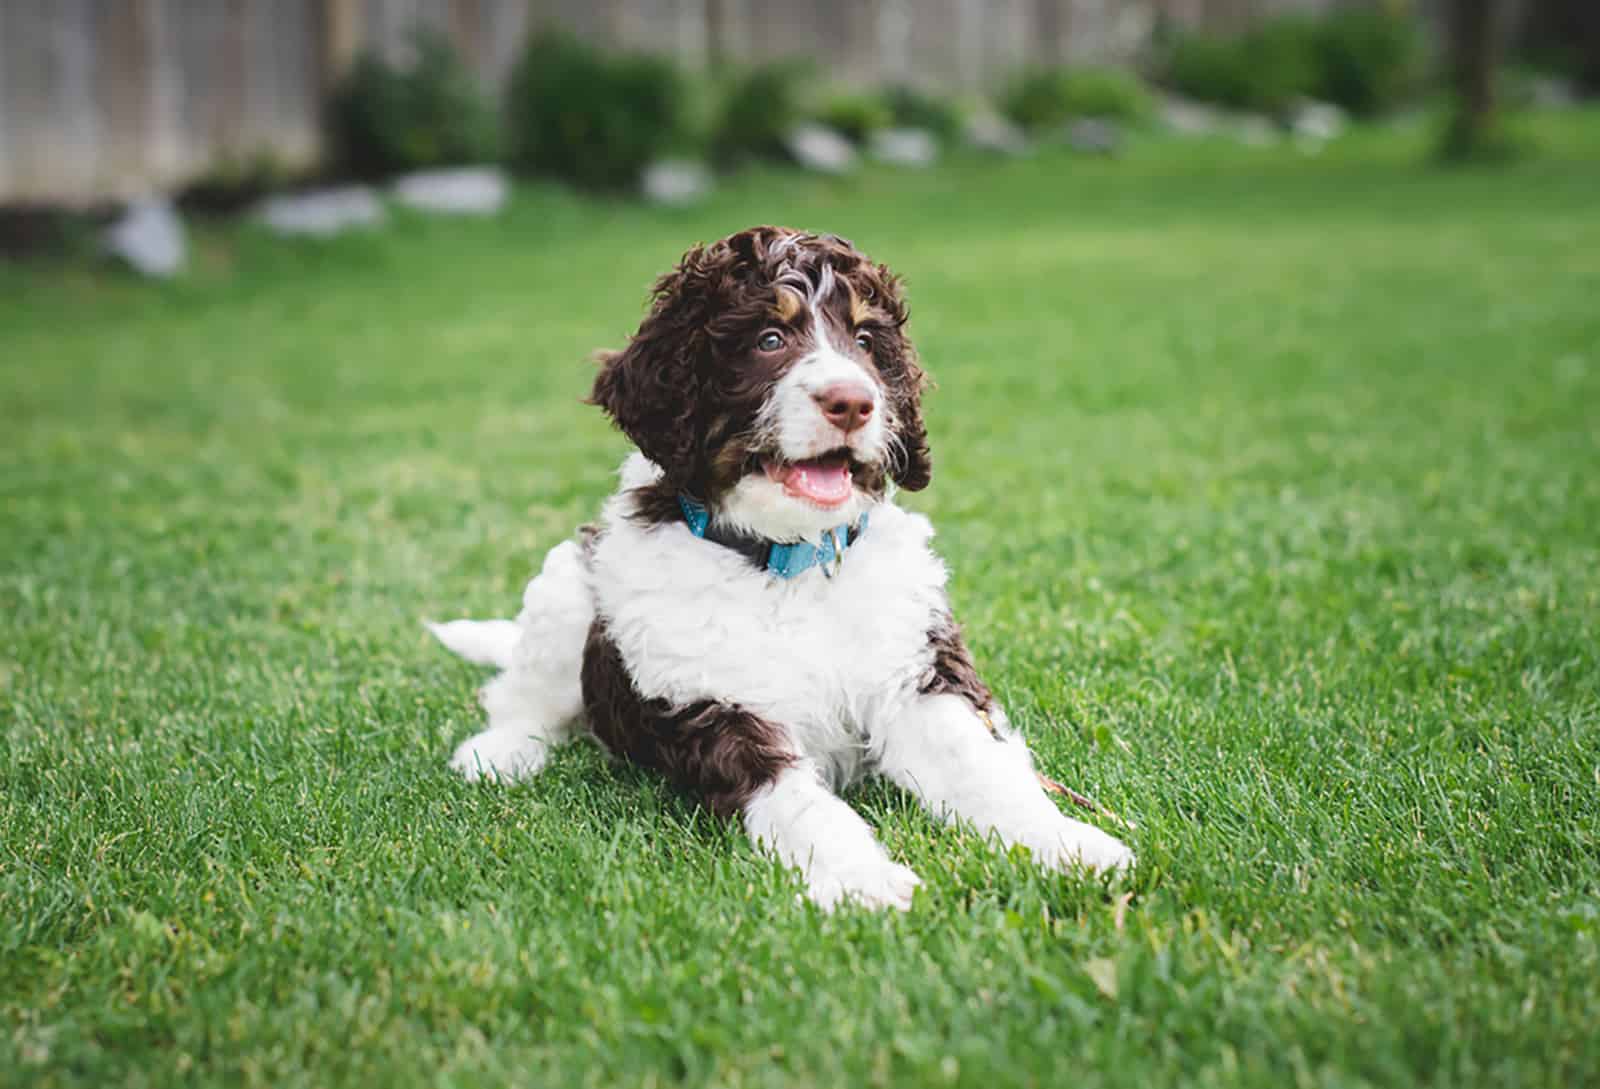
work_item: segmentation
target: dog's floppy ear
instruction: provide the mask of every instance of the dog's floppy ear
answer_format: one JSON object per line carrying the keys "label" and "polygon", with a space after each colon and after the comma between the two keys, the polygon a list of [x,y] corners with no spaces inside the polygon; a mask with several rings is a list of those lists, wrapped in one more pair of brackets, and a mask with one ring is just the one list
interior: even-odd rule
{"label": "dog's floppy ear", "polygon": [[904,329],[909,317],[900,279],[884,265],[869,265],[861,291],[886,313],[892,325],[892,335],[881,340],[883,351],[878,360],[879,369],[884,376],[895,420],[894,445],[890,465],[890,475],[899,486],[909,491],[923,490],[931,482],[932,462],[921,404],[922,393],[931,384]]}
{"label": "dog's floppy ear", "polygon": [[600,370],[587,403],[600,406],[648,459],[660,467],[668,481],[682,485],[692,476],[698,447],[698,380],[693,358],[694,346],[681,337],[650,336],[642,329],[624,350],[599,353]]}
{"label": "dog's floppy ear", "polygon": [[624,350],[597,354],[601,368],[587,402],[601,407],[646,456],[663,470],[666,481],[681,487],[694,476],[701,445],[699,413],[702,376],[701,356],[707,351],[704,317],[706,302],[705,250],[698,247],[687,254],[679,266],[655,283],[653,308]]}
{"label": "dog's floppy ear", "polygon": [[932,461],[921,406],[921,394],[927,383],[926,376],[916,361],[914,353],[907,344],[903,375],[893,386],[891,393],[898,422],[896,456],[892,459],[891,476],[900,487],[910,491],[920,491],[931,483]]}

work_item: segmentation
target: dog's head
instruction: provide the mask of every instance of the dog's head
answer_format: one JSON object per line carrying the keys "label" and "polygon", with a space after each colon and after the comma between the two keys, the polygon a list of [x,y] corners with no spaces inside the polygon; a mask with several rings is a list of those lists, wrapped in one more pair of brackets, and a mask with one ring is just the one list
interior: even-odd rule
{"label": "dog's head", "polygon": [[898,280],[885,266],[874,264],[841,238],[759,226],[687,252],[677,267],[656,282],[651,310],[625,349],[604,354],[590,400],[603,408],[662,473],[662,485],[704,501],[715,517],[733,527],[776,539],[807,538],[851,519],[883,494],[888,479],[911,491],[927,486],[932,469],[919,402],[925,378],[904,328],[908,316]]}

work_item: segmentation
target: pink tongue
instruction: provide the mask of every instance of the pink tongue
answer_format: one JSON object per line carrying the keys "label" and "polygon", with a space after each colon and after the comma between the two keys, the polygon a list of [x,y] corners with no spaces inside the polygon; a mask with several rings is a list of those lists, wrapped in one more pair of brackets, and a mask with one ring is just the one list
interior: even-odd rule
{"label": "pink tongue", "polygon": [[828,506],[840,504],[850,497],[852,488],[851,475],[847,464],[839,463],[822,464],[803,462],[786,467],[782,474],[782,482],[788,491],[819,504]]}

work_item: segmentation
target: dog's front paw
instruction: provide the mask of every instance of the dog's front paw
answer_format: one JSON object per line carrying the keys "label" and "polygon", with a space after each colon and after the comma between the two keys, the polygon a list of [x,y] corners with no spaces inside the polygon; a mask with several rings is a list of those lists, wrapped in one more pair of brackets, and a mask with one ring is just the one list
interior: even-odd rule
{"label": "dog's front paw", "polygon": [[450,760],[450,766],[470,782],[485,780],[510,783],[532,778],[543,766],[549,754],[545,743],[522,732],[506,729],[491,729],[472,737],[458,747]]}
{"label": "dog's front paw", "polygon": [[869,858],[865,857],[842,864],[826,865],[814,864],[806,876],[808,897],[825,911],[831,911],[842,902],[849,901],[872,910],[891,908],[901,911],[910,910],[915,889],[921,884],[921,879],[911,870],[879,854]]}
{"label": "dog's front paw", "polygon": [[1082,868],[1095,872],[1130,870],[1137,864],[1135,854],[1119,840],[1091,825],[1063,817],[1020,839],[1029,848],[1035,860],[1048,869],[1062,871]]}

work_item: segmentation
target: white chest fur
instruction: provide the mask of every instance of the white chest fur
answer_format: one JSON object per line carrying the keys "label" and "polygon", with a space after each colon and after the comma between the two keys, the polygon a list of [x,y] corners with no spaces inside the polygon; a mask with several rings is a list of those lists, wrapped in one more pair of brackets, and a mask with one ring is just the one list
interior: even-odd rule
{"label": "white chest fur", "polygon": [[641,694],[679,704],[708,699],[737,704],[788,730],[797,749],[842,782],[854,777],[875,724],[900,711],[931,662],[928,634],[946,610],[945,568],[928,546],[933,531],[926,518],[886,503],[872,508],[867,532],[846,553],[839,573],[830,579],[819,567],[787,580],[769,576],[732,551],[694,537],[683,524],[639,526],[626,517],[630,501],[620,495],[607,506],[605,530],[592,557],[591,575],[597,609]]}

